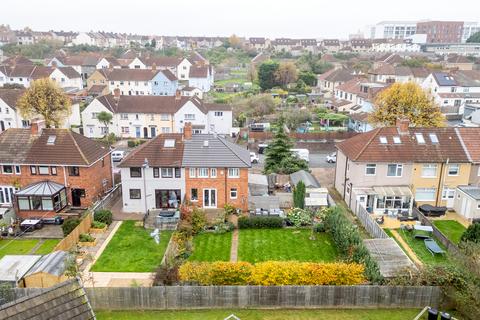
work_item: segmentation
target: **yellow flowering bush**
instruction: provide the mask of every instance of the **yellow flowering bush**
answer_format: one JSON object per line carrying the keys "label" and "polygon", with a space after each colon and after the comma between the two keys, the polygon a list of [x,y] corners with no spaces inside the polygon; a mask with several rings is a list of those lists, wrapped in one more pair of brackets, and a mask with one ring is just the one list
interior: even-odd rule
{"label": "yellow flowering bush", "polygon": [[182,265],[179,270],[180,279],[185,282],[193,282],[203,285],[261,285],[265,286],[276,285],[352,285],[365,283],[364,266],[356,263],[319,263],[288,261],[268,261],[253,265],[247,262],[188,262]]}

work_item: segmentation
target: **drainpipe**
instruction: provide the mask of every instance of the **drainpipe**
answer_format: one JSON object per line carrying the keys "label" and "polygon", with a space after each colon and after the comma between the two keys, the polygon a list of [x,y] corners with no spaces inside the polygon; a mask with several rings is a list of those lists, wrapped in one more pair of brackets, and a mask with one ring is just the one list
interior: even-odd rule
{"label": "drainpipe", "polygon": [[[228,190],[227,185],[227,180],[228,170],[226,167],[225,170],[224,174],[225,178],[224,177],[225,181],[224,188],[225,189],[224,196],[224,205],[227,204],[227,191],[228,193],[227,188]],[[239,170],[239,177],[240,175],[240,168]],[[238,196],[238,189],[237,191],[237,198]]]}
{"label": "drainpipe", "polygon": [[[439,201],[441,201],[441,195],[443,191],[443,184],[445,172],[444,171],[444,163],[441,163],[440,171],[440,175],[437,189],[437,193],[435,202],[435,206],[439,206]],[[448,166],[449,160],[449,158],[448,157],[446,163]]]}
{"label": "drainpipe", "polygon": [[347,176],[348,161],[348,157],[347,156],[345,161],[344,178],[344,184],[343,197],[344,201],[346,197],[346,184],[348,179]]}

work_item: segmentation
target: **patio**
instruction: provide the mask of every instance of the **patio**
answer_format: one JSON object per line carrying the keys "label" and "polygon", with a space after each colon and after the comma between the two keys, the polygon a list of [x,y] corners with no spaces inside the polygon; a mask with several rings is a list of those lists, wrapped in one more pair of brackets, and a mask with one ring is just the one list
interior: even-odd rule
{"label": "patio", "polygon": [[412,212],[413,202],[413,194],[408,186],[375,186],[377,187],[365,188],[360,187],[351,189],[356,201],[356,207],[361,206],[367,209],[367,212],[377,214],[384,214],[394,218],[399,214],[407,215]]}

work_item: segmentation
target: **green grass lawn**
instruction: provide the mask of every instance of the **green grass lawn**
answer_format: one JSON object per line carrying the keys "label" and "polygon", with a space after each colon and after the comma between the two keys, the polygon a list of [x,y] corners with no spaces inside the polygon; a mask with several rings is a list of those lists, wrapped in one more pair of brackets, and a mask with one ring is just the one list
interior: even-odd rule
{"label": "green grass lawn", "polygon": [[[403,231],[399,229],[395,229],[403,239],[410,247],[414,252],[419,259],[425,264],[443,264],[448,263],[448,259],[445,254],[443,255],[437,254],[433,256],[427,249],[424,243],[423,239],[417,239],[413,237],[413,232]],[[446,251],[445,247],[437,240],[435,239],[437,243],[442,249]]]}
{"label": "green grass lawn", "polygon": [[463,225],[458,222],[454,220],[434,220],[433,223],[448,239],[457,244],[460,242],[460,239],[462,235],[465,231],[466,229]]}
{"label": "green grass lawn", "polygon": [[232,232],[228,232],[223,234],[209,233],[203,233],[198,235],[194,237],[193,242],[194,246],[193,253],[189,258],[190,261],[230,261],[230,255],[232,236]]}
{"label": "green grass lawn", "polygon": [[234,78],[222,80],[219,80],[215,81],[215,85],[218,85],[223,86],[230,83],[237,83],[241,85],[246,82],[248,82],[246,78],[241,78],[237,77],[239,78]]}
{"label": "green grass lawn", "polygon": [[52,252],[54,248],[60,241],[60,239],[46,239],[35,252],[35,254],[44,255]]}
{"label": "green grass lawn", "polygon": [[202,310],[180,311],[96,311],[97,320],[122,320],[126,319],[147,320],[161,319],[164,320],[195,320],[199,319],[206,320],[222,320],[232,314],[234,314],[241,319],[256,320],[310,320],[315,319],[346,320],[382,320],[386,319],[393,320],[399,320],[412,319],[422,310],[412,309],[351,309],[339,310],[327,309],[305,310],[300,309],[292,310],[260,310],[248,309],[226,310]]}
{"label": "green grass lawn", "polygon": [[335,261],[337,255],[337,251],[333,241],[329,233],[316,233],[316,240],[310,240],[309,237],[311,233],[311,229],[288,229],[248,229],[240,230],[239,235],[239,243],[238,256],[240,261],[246,261],[254,263],[264,261],[272,260],[283,261],[294,260],[298,261],[327,262]]}
{"label": "green grass lawn", "polygon": [[31,251],[39,241],[38,239],[31,239],[11,240],[0,240],[0,259],[6,255],[25,255],[30,254]]}
{"label": "green grass lawn", "polygon": [[173,231],[160,231],[160,244],[157,245],[154,240],[150,235],[150,230],[145,230],[143,227],[135,226],[135,221],[124,221],[115,234],[102,254],[93,266],[91,271],[98,272],[153,272],[160,264]]}

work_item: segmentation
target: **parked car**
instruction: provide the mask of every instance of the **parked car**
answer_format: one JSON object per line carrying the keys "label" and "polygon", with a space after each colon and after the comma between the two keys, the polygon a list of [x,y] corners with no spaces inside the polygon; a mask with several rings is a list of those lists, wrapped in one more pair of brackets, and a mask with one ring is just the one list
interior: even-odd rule
{"label": "parked car", "polygon": [[336,153],[331,153],[333,154],[327,155],[326,160],[329,163],[336,163]]}
{"label": "parked car", "polygon": [[259,159],[258,155],[254,152],[250,152],[250,155],[251,163],[254,163],[255,164],[259,162]]}
{"label": "parked car", "polygon": [[265,149],[268,147],[268,144],[259,144],[258,147],[258,153],[260,154],[264,154]]}
{"label": "parked car", "polygon": [[112,161],[117,162],[122,161],[125,155],[125,151],[117,150],[118,151],[113,151],[111,157],[112,155]]}
{"label": "parked car", "polygon": [[307,149],[290,149],[294,154],[295,155],[299,158],[305,160],[307,162],[309,162],[309,150]]}

